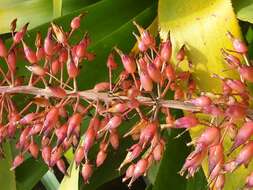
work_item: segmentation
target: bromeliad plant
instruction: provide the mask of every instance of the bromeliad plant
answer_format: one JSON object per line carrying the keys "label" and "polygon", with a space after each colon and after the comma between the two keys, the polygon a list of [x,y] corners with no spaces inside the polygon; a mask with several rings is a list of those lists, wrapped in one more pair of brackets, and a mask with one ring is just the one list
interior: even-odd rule
{"label": "bromeliad plant", "polygon": [[[0,134],[0,142],[14,138],[19,154],[14,158],[12,170],[24,162],[24,157],[27,153],[37,159],[40,153],[46,165],[50,168],[56,165],[62,173],[67,175],[65,163],[63,158],[66,151],[73,147],[75,164],[82,168],[81,172],[84,182],[88,183],[95,166],[100,167],[107,157],[108,148],[118,149],[121,136],[119,132],[120,125],[125,121],[134,117],[140,120],[133,126],[129,127],[129,131],[122,138],[131,136],[134,144],[127,149],[127,155],[118,169],[127,169],[123,181],[129,180],[129,188],[136,179],[145,174],[153,163],[161,160],[165,147],[166,139],[162,134],[162,130],[173,130],[179,128],[188,130],[199,125],[206,127],[201,135],[187,145],[194,145],[195,149],[187,158],[180,172],[181,176],[187,171],[187,177],[193,177],[204,159],[208,156],[208,178],[210,187],[223,190],[226,173],[232,172],[241,165],[247,166],[253,157],[253,143],[250,139],[253,133],[252,111],[250,108],[251,96],[247,87],[247,82],[253,82],[253,68],[247,58],[247,46],[228,32],[235,50],[228,50],[222,49],[222,54],[229,67],[239,73],[240,79],[223,78],[217,75],[212,76],[221,80],[222,89],[220,94],[206,93],[202,92],[197,88],[191,72],[192,63],[187,56],[187,48],[184,44],[179,50],[174,60],[172,58],[172,45],[169,34],[165,41],[157,43],[154,37],[146,30],[134,22],[140,34],[134,34],[138,42],[138,54],[124,54],[119,48],[115,47],[113,52],[109,55],[106,65],[109,72],[109,82],[105,81],[97,84],[91,90],[83,90],[78,88],[77,78],[80,73],[80,68],[85,60],[92,61],[95,55],[87,50],[91,40],[87,34],[76,44],[69,43],[71,36],[80,26],[80,21],[83,15],[79,15],[71,21],[69,32],[65,32],[61,27],[52,23],[44,40],[39,32],[35,41],[36,51],[25,43],[24,38],[28,25],[24,26],[20,31],[16,31],[16,19],[11,24],[11,30],[14,41],[8,49],[1,39],[0,44],[0,56],[6,63],[8,69],[0,68],[1,75]],[[24,66],[31,72],[29,79],[19,77],[16,67],[16,59],[24,56],[28,65]],[[124,68],[115,83],[112,78],[112,74],[118,66],[114,58],[117,53],[120,57]],[[20,93],[29,97],[29,101],[25,102],[25,106],[21,109],[16,105]],[[99,148],[95,162],[90,158],[89,152],[94,144],[99,144]],[[231,137],[233,144],[229,152],[224,152],[223,143],[226,137]],[[175,119],[171,113],[171,109],[180,109],[186,111],[185,116]],[[245,189],[253,187],[253,173],[246,180]],[[181,71],[178,66],[188,59],[189,71]],[[83,129],[82,121],[87,117],[91,117],[87,128]],[[245,59],[246,65],[241,62],[232,51],[242,55]],[[242,147],[237,155],[233,158],[229,155],[241,146]],[[170,92],[174,92],[174,98],[168,100]],[[200,119],[199,114],[206,115],[205,119]],[[162,117],[166,118],[164,123]],[[242,127],[238,128],[239,123]]]}

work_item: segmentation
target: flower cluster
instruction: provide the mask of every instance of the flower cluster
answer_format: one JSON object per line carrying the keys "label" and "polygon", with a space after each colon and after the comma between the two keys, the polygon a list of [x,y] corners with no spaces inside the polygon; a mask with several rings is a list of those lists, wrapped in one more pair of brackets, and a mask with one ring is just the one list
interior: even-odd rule
{"label": "flower cluster", "polygon": [[[134,22],[140,34],[134,34],[138,44],[138,53],[134,55],[125,53],[116,46],[113,51],[108,57],[106,65],[109,73],[108,81],[101,82],[95,85],[93,89],[83,90],[78,89],[77,77],[80,73],[80,67],[85,60],[90,61],[95,58],[94,54],[87,50],[91,40],[86,32],[83,37],[77,44],[72,44],[70,40],[71,36],[80,26],[82,14],[72,20],[69,32],[65,32],[62,27],[52,23],[44,40],[39,32],[35,41],[35,50],[24,41],[28,24],[23,27],[20,31],[16,31],[16,19],[11,24],[11,30],[13,41],[9,48],[0,39],[0,57],[7,63],[7,69],[0,68],[1,75],[0,98],[0,143],[15,137],[16,147],[19,151],[14,160],[12,170],[24,162],[24,155],[29,154],[36,159],[41,156],[47,166],[51,168],[56,165],[63,174],[67,174],[64,159],[65,152],[72,148],[74,152],[74,160],[77,167],[82,167],[81,172],[84,182],[88,183],[95,166],[100,167],[106,159],[109,148],[117,150],[120,145],[120,137],[132,137],[133,145],[127,149],[127,153],[125,158],[118,169],[127,169],[123,181],[129,181],[129,187],[138,178],[146,173],[152,164],[161,160],[165,149],[166,139],[162,134],[163,130],[178,128],[188,130],[199,125],[204,126],[204,130],[199,137],[187,145],[194,145],[195,149],[187,158],[180,172],[181,176],[187,171],[187,177],[193,177],[204,159],[208,157],[208,175],[209,185],[222,190],[225,183],[225,174],[231,172],[241,165],[247,166],[253,157],[253,141],[249,140],[253,133],[253,122],[250,107],[251,96],[247,87],[247,82],[253,82],[253,68],[247,58],[247,46],[228,32],[228,36],[234,45],[234,50],[228,50],[222,49],[222,54],[228,66],[239,74],[240,79],[224,78],[214,74],[213,77],[221,81],[222,87],[221,93],[203,93],[198,90],[190,70],[193,63],[187,58],[188,50],[184,44],[177,52],[175,57],[172,56],[172,43],[169,35],[164,41],[156,42],[155,38],[146,30]],[[16,64],[18,58],[24,58],[27,63],[26,68],[31,72],[28,80],[18,76]],[[134,117],[137,118],[138,122],[123,135],[119,134],[119,128],[124,121]],[[119,67],[114,56],[119,56],[123,65],[123,69],[116,81],[112,81],[112,73]],[[21,110],[16,101],[19,94],[26,94],[29,98]],[[180,118],[175,118],[171,113],[172,108],[186,110],[186,115]],[[225,156],[223,145],[224,138],[231,138],[232,146]],[[94,161],[90,158],[89,152],[96,143],[100,146]],[[253,174],[250,174],[246,182],[245,188],[253,188]],[[189,71],[180,70],[179,64],[188,64]],[[230,153],[242,147],[235,158],[231,158]],[[246,64],[242,64],[236,54],[243,55]],[[84,118],[90,118],[88,126],[82,125]],[[199,114],[208,116],[202,120]],[[162,123],[161,118],[165,118],[166,123]],[[174,97],[169,96],[173,91]]]}

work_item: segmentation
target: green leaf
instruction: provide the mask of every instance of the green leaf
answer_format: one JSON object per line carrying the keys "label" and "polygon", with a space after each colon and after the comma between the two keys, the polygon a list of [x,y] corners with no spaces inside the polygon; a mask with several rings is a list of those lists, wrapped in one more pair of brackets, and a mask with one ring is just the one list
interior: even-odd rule
{"label": "green leaf", "polygon": [[56,18],[61,16],[62,14],[62,0],[53,0],[53,18]]}
{"label": "green leaf", "polygon": [[74,161],[73,161],[71,165],[69,166],[68,171],[69,176],[65,175],[62,181],[58,190],[78,190],[78,186],[79,174],[80,166],[78,167],[76,167],[76,165]]}
{"label": "green leaf", "polygon": [[244,21],[248,22],[253,23],[253,0],[244,0],[242,1],[236,0],[231,1],[233,2],[233,6],[235,9],[237,16],[237,18],[243,21]]}
{"label": "green leaf", "polygon": [[1,22],[0,29],[0,33],[6,33],[10,32],[9,26],[11,21],[16,18],[18,18],[17,26],[18,28],[22,27],[25,23],[29,22],[30,24],[29,28],[34,28],[34,27],[46,22],[50,21],[52,18],[53,14],[52,0],[31,0],[27,1],[13,1],[9,3],[5,3],[1,4],[0,2],[0,18]]}
{"label": "green leaf", "polygon": [[53,172],[49,170],[42,178],[41,181],[46,189],[49,190],[55,190],[59,188],[59,183],[56,177]]}
{"label": "green leaf", "polygon": [[48,170],[48,168],[44,163],[42,160],[35,160],[32,158],[28,158],[23,164],[16,169],[16,176],[17,190],[31,190],[41,179]]}
{"label": "green leaf", "polygon": [[0,179],[1,189],[5,190],[16,190],[15,174],[14,171],[10,171],[10,170],[12,163],[12,156],[10,144],[7,142],[6,141],[3,145],[3,148],[5,157],[4,159],[0,159]]}
{"label": "green leaf", "polygon": [[75,10],[78,10],[89,5],[94,4],[99,1],[102,1],[100,0],[63,0],[62,5],[62,15],[64,15],[69,14]]}

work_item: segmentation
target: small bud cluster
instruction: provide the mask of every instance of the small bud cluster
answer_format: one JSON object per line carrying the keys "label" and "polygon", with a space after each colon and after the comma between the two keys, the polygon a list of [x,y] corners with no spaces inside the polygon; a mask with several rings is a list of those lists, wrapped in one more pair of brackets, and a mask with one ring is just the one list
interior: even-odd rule
{"label": "small bud cluster", "polygon": [[[238,72],[240,79],[224,78],[217,75],[212,76],[221,80],[222,90],[220,94],[206,93],[199,92],[190,70],[192,64],[187,55],[188,51],[187,46],[183,45],[177,52],[175,58],[172,57],[172,44],[169,33],[166,40],[157,43],[154,37],[146,30],[134,22],[139,34],[133,33],[137,40],[139,52],[135,54],[126,54],[116,46],[108,57],[106,65],[109,73],[109,80],[96,84],[93,89],[81,91],[78,89],[77,78],[80,73],[80,68],[85,60],[90,61],[96,57],[87,49],[91,41],[87,33],[76,45],[70,42],[71,35],[80,27],[82,14],[73,19],[70,25],[70,32],[65,32],[63,28],[52,22],[45,38],[38,32],[34,48],[27,44],[24,39],[26,34],[28,23],[20,31],[16,31],[16,19],[11,24],[11,31],[14,41],[8,49],[0,38],[0,57],[5,60],[8,70],[6,71],[0,67],[1,79],[0,94],[0,144],[6,140],[14,138],[19,153],[13,161],[13,170],[24,162],[25,154],[29,154],[36,159],[40,156],[49,168],[56,166],[63,174],[67,174],[63,154],[71,148],[74,150],[74,160],[82,175],[84,183],[88,183],[95,168],[100,167],[105,161],[110,149],[118,150],[120,143],[120,138],[131,137],[134,143],[127,150],[127,154],[118,169],[126,169],[123,181],[129,181],[129,188],[135,180],[141,176],[145,175],[152,164],[161,160],[165,149],[166,139],[162,134],[162,130],[183,128],[187,131],[199,125],[205,126],[202,134],[187,145],[194,145],[195,149],[187,158],[180,172],[181,176],[187,172],[187,177],[193,177],[206,157],[208,158],[208,178],[210,186],[220,190],[224,187],[226,173],[232,172],[241,165],[247,166],[253,157],[253,143],[250,139],[253,134],[253,121],[250,115],[250,103],[251,97],[247,88],[248,82],[253,82],[253,68],[247,58],[247,46],[241,41],[228,32],[228,36],[234,47],[234,51],[221,49],[222,55],[230,68]],[[31,73],[29,80],[18,76],[16,62],[20,57],[24,57],[27,63],[26,67]],[[122,135],[119,130],[122,124],[133,117],[137,118],[138,122]],[[15,104],[17,94],[27,94],[29,98],[22,110]],[[116,81],[112,81],[113,72],[119,67],[114,56],[119,56],[122,62],[123,70]],[[184,116],[176,119],[171,113],[172,107],[188,111]],[[230,138],[233,144],[229,152],[225,155],[223,144],[224,138]],[[95,159],[91,159],[89,152],[96,143],[99,147]],[[253,188],[253,173],[246,180],[245,189]],[[179,64],[188,64],[190,71],[183,71],[179,69]],[[243,55],[246,65],[242,64],[236,54]],[[235,157],[231,158],[230,154],[237,149],[241,149]],[[83,119],[90,118],[88,126],[82,125]],[[171,91],[174,95],[173,100],[167,100]],[[207,119],[198,118],[199,113],[206,115]],[[161,123],[161,117],[165,117],[165,123]],[[239,124],[243,125],[238,129]]]}

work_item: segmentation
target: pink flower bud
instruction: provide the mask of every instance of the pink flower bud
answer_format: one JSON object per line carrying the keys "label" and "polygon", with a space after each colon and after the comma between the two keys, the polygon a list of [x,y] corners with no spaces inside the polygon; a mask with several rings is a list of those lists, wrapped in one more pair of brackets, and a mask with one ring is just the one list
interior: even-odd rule
{"label": "pink flower bud", "polygon": [[112,117],[109,121],[106,126],[107,129],[115,129],[119,127],[122,122],[122,117],[118,115],[116,115]]}
{"label": "pink flower bud", "polygon": [[233,121],[238,120],[245,118],[246,114],[246,109],[247,111],[246,107],[237,103],[230,105],[227,109],[225,113],[226,117],[227,116],[233,120]]}
{"label": "pink flower bud", "polygon": [[242,164],[243,164],[247,167],[249,163],[253,157],[253,141],[250,141],[245,145],[244,146],[239,153],[235,161],[237,165],[238,166]]}
{"label": "pink flower bud", "polygon": [[68,58],[68,52],[66,50],[62,50],[59,55],[59,61],[60,63],[64,63],[67,62]]}
{"label": "pink flower bud", "polygon": [[221,49],[222,54],[224,57],[224,58],[228,64],[231,69],[234,69],[241,65],[241,63],[240,59],[231,54],[227,53],[224,49]]}
{"label": "pink flower bud", "polygon": [[104,162],[107,156],[107,153],[105,151],[101,150],[100,150],[97,155],[96,161],[96,165],[97,167],[101,166]]}
{"label": "pink flower bud", "polygon": [[197,97],[196,99],[191,100],[191,104],[192,103],[197,106],[201,107],[210,106],[208,105],[212,104],[212,100],[207,96],[199,96],[201,97]]}
{"label": "pink flower bud", "polygon": [[9,55],[8,53],[7,61],[9,70],[13,73],[17,72],[16,71],[16,56],[14,51],[10,51]]}
{"label": "pink flower bud", "polygon": [[176,74],[174,69],[172,65],[170,64],[169,64],[166,66],[165,73],[168,80],[173,81],[176,79]]}
{"label": "pink flower bud", "polygon": [[155,135],[157,131],[158,126],[157,123],[153,122],[151,123],[149,123],[146,127],[142,129],[140,134],[139,143],[142,145],[144,145],[152,140]]}
{"label": "pink flower bud", "polygon": [[46,55],[51,56],[53,55],[54,51],[55,43],[54,45],[52,34],[52,29],[53,28],[49,27],[46,38],[45,37],[44,44],[44,50],[46,54]]}
{"label": "pink flower bud", "polygon": [[190,128],[194,127],[199,124],[199,122],[197,118],[193,115],[187,115],[189,116],[185,116],[175,120],[174,125],[175,128]]}
{"label": "pink flower bud", "polygon": [[133,178],[136,179],[143,175],[144,175],[145,171],[146,172],[148,165],[148,161],[145,159],[141,159],[136,163],[133,174]]}
{"label": "pink flower bud", "polygon": [[248,49],[247,45],[242,41],[240,39],[236,38],[229,32],[227,32],[227,34],[228,38],[232,41],[234,49],[238,52],[241,53],[245,54],[246,52],[247,54]]}
{"label": "pink flower bud", "polygon": [[88,153],[90,149],[93,145],[96,138],[96,134],[93,127],[92,128],[88,128],[85,134],[85,136],[83,144],[84,150],[86,154]]}
{"label": "pink flower bud", "polygon": [[47,114],[43,125],[45,126],[42,126],[46,128],[48,127],[55,126],[59,119],[59,109],[55,107],[52,107],[48,113]]}
{"label": "pink flower bud", "polygon": [[[53,96],[59,98],[63,98],[67,96],[65,95],[67,95],[65,90],[62,88],[58,86],[53,86],[55,87],[50,86],[52,87],[49,87],[50,91],[52,92]],[[58,110],[60,109],[59,107]]]}
{"label": "pink flower bud", "polygon": [[164,150],[165,146],[164,148],[164,143],[160,143],[160,141],[155,147],[152,153],[153,154],[153,158],[155,161],[159,161],[163,158],[162,157]]}
{"label": "pink flower bud", "polygon": [[121,113],[125,112],[128,108],[127,104],[125,103],[118,103],[114,105],[107,110],[106,111],[106,112],[115,113]]}
{"label": "pink flower bud", "polygon": [[211,147],[217,145],[220,141],[221,136],[220,131],[220,129],[216,127],[207,127],[205,130],[198,139],[197,142],[197,144],[200,143],[204,145],[204,146]]}
{"label": "pink flower bud", "polygon": [[52,167],[56,164],[58,160],[60,160],[61,157],[63,152],[63,149],[60,145],[59,147],[55,147],[52,151],[51,154],[50,163],[50,167]]}
{"label": "pink flower bud", "polygon": [[124,182],[133,176],[133,175],[135,168],[135,164],[131,164],[127,169],[125,175],[125,176],[122,180],[122,182]]}
{"label": "pink flower bud", "polygon": [[68,126],[67,135],[68,139],[73,132],[74,132],[74,131],[76,127],[77,129],[78,125],[79,127],[82,121],[82,117],[80,113],[75,113],[69,118],[68,122]]}
{"label": "pink flower bud", "polygon": [[140,79],[141,85],[144,89],[144,90],[149,92],[152,91],[153,87],[153,83],[151,79],[147,73],[145,72],[141,72],[140,75]]}
{"label": "pink flower bud", "polygon": [[114,131],[113,130],[110,134],[109,140],[111,145],[112,145],[113,149],[117,150],[119,146],[119,136],[118,132]]}
{"label": "pink flower bud", "polygon": [[79,43],[76,47],[76,49],[75,53],[78,58],[83,58],[85,56],[86,52],[86,47],[83,43]]}
{"label": "pink flower bud", "polygon": [[107,67],[113,70],[115,70],[118,66],[114,58],[114,57],[113,53],[110,53],[107,60]]}
{"label": "pink flower bud", "polygon": [[208,166],[209,174],[211,174],[213,170],[216,166],[219,163],[223,163],[224,161],[224,151],[223,146],[220,142],[220,144],[213,146],[209,148],[208,161]]}
{"label": "pink flower bud", "polygon": [[154,60],[154,64],[158,70],[159,69],[162,67],[162,61],[159,55],[157,55]]}
{"label": "pink flower bud", "polygon": [[45,69],[41,67],[41,66],[34,63],[33,65],[29,66],[27,66],[28,70],[29,70],[34,74],[40,76],[44,76],[46,73]]}
{"label": "pink flower bud", "polygon": [[85,183],[89,183],[89,180],[92,175],[93,171],[92,165],[90,164],[84,164],[82,167],[82,171],[81,172],[84,182]]}
{"label": "pink flower bud", "polygon": [[51,71],[53,75],[56,75],[59,71],[61,67],[61,63],[60,63],[59,59],[57,59],[53,61],[51,65]]}
{"label": "pink flower bud", "polygon": [[66,173],[66,167],[65,162],[61,159],[57,161],[56,164],[58,169],[65,175]]}
{"label": "pink flower bud", "polygon": [[0,37],[0,57],[5,57],[9,54],[8,53],[7,49],[4,43]]}
{"label": "pink flower bud", "polygon": [[182,168],[179,173],[181,174],[179,175],[183,175],[186,170],[188,171],[188,173],[187,177],[191,177],[194,176],[195,173],[200,166],[206,155],[206,151],[204,151],[206,150],[202,151],[196,154],[194,153],[193,157],[191,154],[187,157],[187,158]]}
{"label": "pink flower bud", "polygon": [[70,25],[73,30],[75,30],[79,28],[80,26],[81,18],[84,16],[81,14],[78,16],[73,18]]}
{"label": "pink flower bud", "polygon": [[201,109],[203,109],[203,113],[209,114],[215,117],[224,115],[224,114],[223,110],[215,105],[209,105],[211,106],[207,106],[203,108]]}
{"label": "pink flower bud", "polygon": [[238,71],[241,77],[246,80],[252,82],[253,82],[253,67],[251,66],[242,66],[238,68]]}
{"label": "pink flower bud", "polygon": [[233,144],[230,150],[230,153],[236,149],[238,147],[248,141],[253,134],[253,122],[251,121],[249,121],[245,123],[244,124],[239,130],[236,136]]}
{"label": "pink flower bud", "polygon": [[161,82],[162,76],[159,69],[157,69],[157,68],[153,63],[149,63],[147,66],[147,70],[150,77],[154,82],[159,83]]}
{"label": "pink flower bud", "polygon": [[67,61],[67,70],[69,78],[76,78],[79,73],[79,69],[78,68],[73,61],[69,61],[68,63]]}
{"label": "pink flower bud", "polygon": [[22,154],[20,154],[16,156],[12,164],[12,166],[11,170],[13,170],[24,162],[24,158]]}
{"label": "pink flower bud", "polygon": [[24,125],[30,124],[35,118],[36,117],[36,113],[32,113],[34,112],[30,113],[26,115],[22,118],[19,120],[19,124]]}
{"label": "pink flower bud", "polygon": [[177,53],[176,58],[178,61],[183,61],[185,57],[185,45],[183,45]]}
{"label": "pink flower bud", "polygon": [[36,56],[38,61],[43,60],[41,59],[45,58],[45,52],[43,47],[39,47],[41,48],[38,48],[36,52]]}
{"label": "pink flower bud", "polygon": [[233,79],[235,80],[230,79],[226,79],[225,82],[230,88],[236,92],[241,93],[245,92],[246,91],[246,87],[244,83],[239,80]]}
{"label": "pink flower bud", "polygon": [[63,124],[62,126],[56,129],[55,130],[55,134],[57,138],[57,145],[61,144],[66,137],[67,135],[67,124]]}
{"label": "pink flower bud", "polygon": [[42,148],[42,157],[45,163],[49,166],[50,166],[51,154],[52,150],[50,146],[46,146]]}
{"label": "pink flower bud", "polygon": [[101,82],[99,83],[98,83],[95,85],[93,89],[97,92],[101,92],[110,90],[110,83],[108,82]]}
{"label": "pink flower bud", "polygon": [[22,41],[23,46],[26,59],[32,64],[33,64],[37,62],[37,57],[35,52],[29,47],[25,44],[26,43]]}
{"label": "pink flower bud", "polygon": [[170,38],[170,34],[168,38],[165,42],[161,43],[160,52],[160,54],[161,60],[166,62],[171,58],[172,52],[172,44]]}
{"label": "pink flower bud", "polygon": [[38,158],[39,150],[39,148],[37,144],[36,144],[33,140],[29,146],[29,150],[32,156],[36,159]]}
{"label": "pink flower bud", "polygon": [[76,163],[77,166],[79,166],[82,161],[83,160],[85,156],[85,152],[83,147],[81,146],[76,150],[74,159]]}

